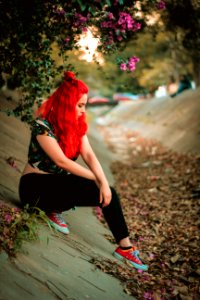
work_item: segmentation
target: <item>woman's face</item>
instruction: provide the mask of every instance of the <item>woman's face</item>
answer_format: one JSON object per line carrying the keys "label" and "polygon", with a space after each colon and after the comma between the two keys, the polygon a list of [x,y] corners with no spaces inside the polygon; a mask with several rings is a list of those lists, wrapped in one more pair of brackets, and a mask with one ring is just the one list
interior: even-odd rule
{"label": "woman's face", "polygon": [[87,94],[83,94],[83,95],[79,100],[76,105],[76,117],[78,118],[82,116],[85,112],[87,100]]}

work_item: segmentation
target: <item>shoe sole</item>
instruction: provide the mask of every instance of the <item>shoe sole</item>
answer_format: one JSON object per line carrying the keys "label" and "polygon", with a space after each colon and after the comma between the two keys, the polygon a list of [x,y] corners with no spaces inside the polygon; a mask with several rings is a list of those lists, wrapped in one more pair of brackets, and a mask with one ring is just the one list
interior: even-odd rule
{"label": "shoe sole", "polygon": [[146,265],[142,265],[144,264],[140,265],[135,263],[131,261],[126,258],[115,252],[113,254],[115,258],[116,258],[128,264],[129,265],[133,266],[137,269],[139,270],[146,271],[148,270],[148,266]]}
{"label": "shoe sole", "polygon": [[60,226],[53,222],[54,221],[49,220],[49,222],[51,225],[53,227],[57,230],[65,234],[69,234],[70,232],[68,228],[66,227],[64,228]]}

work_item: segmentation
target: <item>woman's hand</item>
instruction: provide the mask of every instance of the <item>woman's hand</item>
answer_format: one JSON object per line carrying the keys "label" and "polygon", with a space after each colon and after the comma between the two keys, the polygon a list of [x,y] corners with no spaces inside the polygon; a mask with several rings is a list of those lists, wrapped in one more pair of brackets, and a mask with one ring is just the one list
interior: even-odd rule
{"label": "woman's hand", "polygon": [[100,203],[102,203],[102,206],[105,207],[109,205],[111,201],[112,195],[109,185],[106,183],[102,184],[99,185],[100,193]]}

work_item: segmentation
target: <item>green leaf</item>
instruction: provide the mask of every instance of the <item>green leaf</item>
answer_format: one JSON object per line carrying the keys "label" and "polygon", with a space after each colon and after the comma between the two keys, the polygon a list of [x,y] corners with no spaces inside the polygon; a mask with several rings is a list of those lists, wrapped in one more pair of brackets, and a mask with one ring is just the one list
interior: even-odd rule
{"label": "green leaf", "polygon": [[111,7],[111,1],[110,0],[106,0],[107,5],[110,7]]}
{"label": "green leaf", "polygon": [[91,14],[93,17],[95,14],[95,9],[94,11],[93,7],[90,6],[88,10]]}
{"label": "green leaf", "polygon": [[87,2],[86,4],[84,3],[80,0],[76,1],[78,2],[82,11],[84,11],[86,9],[87,5]]}

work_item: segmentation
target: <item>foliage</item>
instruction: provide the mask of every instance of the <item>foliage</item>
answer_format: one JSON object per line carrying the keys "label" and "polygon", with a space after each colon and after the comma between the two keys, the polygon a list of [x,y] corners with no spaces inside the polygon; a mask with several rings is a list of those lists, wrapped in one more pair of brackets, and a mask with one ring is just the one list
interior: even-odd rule
{"label": "foliage", "polygon": [[[153,0],[143,1],[119,0],[90,1],[74,0],[69,1],[61,0],[49,1],[31,0],[27,2],[20,0],[5,0],[0,2],[0,26],[1,30],[0,47],[0,85],[7,83],[8,88],[22,88],[23,95],[18,105],[13,111],[14,115],[19,116],[22,121],[31,122],[33,111],[52,90],[60,81],[64,69],[75,70],[74,65],[70,63],[71,51],[79,48],[78,41],[81,34],[89,29],[99,40],[98,51],[108,59],[115,54],[118,65],[126,62],[132,57],[136,55],[140,57],[140,53],[135,53],[134,48],[128,57],[119,57],[118,51],[124,51],[130,40],[134,42],[141,34],[148,27],[154,36],[161,30],[168,30],[175,36],[169,40],[169,46],[175,63],[182,56],[183,48],[187,50],[188,60],[192,57],[195,76],[199,77],[199,47],[200,43],[199,32],[199,5],[198,0],[165,1]],[[146,26],[150,16],[157,20],[153,27]],[[141,84],[137,82],[136,76],[129,74],[130,78],[127,82],[133,80],[138,89]],[[116,72],[121,78],[129,78],[121,74],[130,69],[122,65],[124,71]],[[59,63],[54,57],[55,51],[60,59]],[[144,64],[140,64],[140,69],[143,69]],[[132,72],[136,65],[131,65]],[[149,70],[153,67],[151,62]],[[176,63],[174,67],[178,71]],[[159,21],[162,16],[162,22]]]}
{"label": "foliage", "polygon": [[[98,49],[102,54],[110,54],[124,48],[127,41],[135,37],[138,30],[145,27],[145,20],[144,16],[152,11],[160,11],[162,7],[158,5],[161,1],[154,0],[146,1],[140,1],[141,8],[143,13],[138,15],[138,8],[135,2],[128,0],[116,0],[112,2],[108,0],[102,1],[86,1],[76,0],[66,1],[62,0],[48,1],[32,0],[27,2],[20,0],[9,0],[0,2],[0,25],[1,29],[0,52],[0,66],[1,70],[0,79],[2,86],[6,79],[8,88],[22,88],[24,95],[19,104],[14,110],[14,114],[20,117],[22,121],[31,121],[32,117],[32,111],[34,104],[39,105],[41,102],[57,84],[63,69],[73,70],[75,68],[68,61],[68,55],[70,50],[79,48],[77,43],[80,34],[90,28],[94,31],[95,36],[99,38],[100,43]],[[57,64],[52,55],[53,49],[55,45],[59,55],[62,59],[62,64]]]}
{"label": "foliage", "polygon": [[191,0],[181,0],[171,1],[166,1],[167,9],[167,14],[163,15],[163,20],[164,18],[165,25],[168,30],[173,31],[178,29],[182,29],[181,36],[182,43],[184,47],[190,51],[200,51],[200,32],[199,34],[200,22],[199,18],[200,10],[200,5],[199,1]]}
{"label": "foliage", "polygon": [[174,0],[176,1],[166,0],[166,14],[162,14],[162,19],[164,23],[166,30],[171,31],[174,35],[174,41],[173,45],[174,49],[174,54],[178,56],[178,53],[176,53],[176,50],[187,50],[187,54],[188,58],[192,57],[193,63],[193,73],[195,77],[196,84],[199,85],[200,83],[200,55],[199,57],[200,49],[200,2],[197,0]]}
{"label": "foliage", "polygon": [[39,230],[38,220],[42,220],[46,221],[45,213],[39,209],[32,211],[26,206],[23,210],[5,205],[6,204],[1,204],[0,207],[0,251],[5,250],[9,255],[14,256],[18,250],[19,251],[22,245],[23,241],[38,240],[38,228]]}

